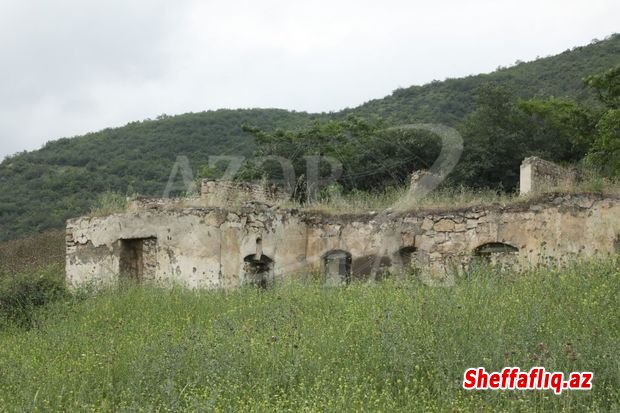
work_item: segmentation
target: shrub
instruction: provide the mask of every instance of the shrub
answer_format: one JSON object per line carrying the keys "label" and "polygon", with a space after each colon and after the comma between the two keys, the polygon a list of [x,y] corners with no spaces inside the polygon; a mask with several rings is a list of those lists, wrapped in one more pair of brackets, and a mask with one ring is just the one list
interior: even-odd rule
{"label": "shrub", "polygon": [[34,314],[36,309],[50,303],[67,297],[69,293],[66,287],[64,276],[57,266],[53,265],[37,272],[22,273],[12,276],[5,276],[0,279],[0,323],[26,328],[31,328],[34,324]]}

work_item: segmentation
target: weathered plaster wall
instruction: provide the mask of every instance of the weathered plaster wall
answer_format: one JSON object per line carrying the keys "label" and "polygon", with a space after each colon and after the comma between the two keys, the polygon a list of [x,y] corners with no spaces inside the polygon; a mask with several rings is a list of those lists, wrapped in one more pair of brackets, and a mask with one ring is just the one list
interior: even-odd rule
{"label": "weathered plaster wall", "polygon": [[403,213],[349,215],[329,215],[282,209],[261,204],[251,204],[233,211],[212,207],[174,209],[154,206],[105,217],[84,217],[67,222],[67,277],[72,287],[90,283],[114,283],[118,281],[123,240],[156,238],[156,251],[149,254],[149,270],[143,278],[163,283],[181,283],[189,287],[230,288],[251,281],[252,276],[248,271],[249,262],[265,255],[270,261],[268,277],[271,281],[303,271],[323,269],[325,255],[331,251],[343,251],[351,255],[351,278],[369,278],[387,269],[396,270],[406,265],[410,255],[414,265],[440,278],[451,268],[465,268],[475,254],[478,247],[490,243],[504,243],[516,248],[518,252],[496,255],[502,260],[516,266],[531,266],[550,260],[562,262],[578,256],[606,255],[616,252],[620,235],[620,199],[593,195],[548,195],[541,198],[508,206],[498,205],[441,211],[415,211]]}

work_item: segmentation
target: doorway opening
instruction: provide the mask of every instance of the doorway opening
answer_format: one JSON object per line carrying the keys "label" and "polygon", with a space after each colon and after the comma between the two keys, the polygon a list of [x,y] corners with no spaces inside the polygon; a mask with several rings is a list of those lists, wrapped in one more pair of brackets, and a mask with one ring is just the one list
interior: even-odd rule
{"label": "doorway opening", "polygon": [[126,279],[140,283],[146,279],[153,278],[157,264],[156,260],[157,240],[154,236],[148,238],[120,239],[120,246],[119,274]]}

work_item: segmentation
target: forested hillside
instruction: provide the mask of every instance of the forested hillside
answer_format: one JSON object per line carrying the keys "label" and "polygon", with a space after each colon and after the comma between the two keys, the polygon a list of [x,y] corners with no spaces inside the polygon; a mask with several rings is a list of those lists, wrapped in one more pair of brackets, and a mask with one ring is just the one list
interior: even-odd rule
{"label": "forested hillside", "polygon": [[588,76],[603,71],[620,63],[620,35],[615,34],[603,41],[594,42],[587,46],[575,47],[558,55],[539,59],[531,62],[519,62],[510,67],[500,68],[492,73],[434,82],[424,85],[395,90],[391,95],[381,99],[372,100],[356,108],[342,111],[343,114],[353,114],[366,117],[379,116],[393,123],[414,122],[439,122],[454,125],[475,108],[475,94],[480,87],[489,83],[501,85],[521,98],[548,97],[567,97],[592,104],[596,103],[593,92],[584,86],[583,79]]}
{"label": "forested hillside", "polygon": [[[620,64],[620,35],[615,35],[603,41],[570,50],[559,55],[517,65],[488,74],[448,80],[398,90],[385,98],[371,101],[355,108],[329,114],[311,114],[274,109],[222,110],[171,116],[162,116],[157,119],[131,123],[121,128],[109,129],[79,137],[61,139],[49,143],[39,150],[15,155],[0,163],[0,240],[16,238],[30,233],[63,226],[66,219],[87,212],[100,192],[115,191],[125,194],[137,193],[152,196],[161,196],[177,156],[184,155],[189,158],[195,175],[207,164],[209,155],[252,155],[254,148],[254,138],[241,127],[246,124],[265,131],[280,129],[302,129],[317,119],[337,119],[352,115],[369,118],[384,117],[387,125],[408,122],[437,122],[463,127],[462,121],[477,108],[476,97],[480,88],[491,83],[512,92],[516,97],[526,98],[555,96],[574,99],[588,106],[598,106],[593,90],[585,87],[582,79]],[[475,132],[475,117],[469,117],[464,127]]]}
{"label": "forested hillside", "polygon": [[87,212],[99,194],[106,191],[161,196],[178,155],[187,156],[193,168],[198,169],[207,163],[209,155],[226,154],[250,155],[253,149],[253,136],[240,130],[243,123],[255,124],[268,129],[276,127],[290,128],[302,125],[312,117],[307,114],[274,109],[253,109],[249,110],[222,110],[181,115],[131,123],[121,128],[109,129],[79,137],[62,139],[47,143],[41,150],[18,154],[3,161],[0,165],[0,240],[11,239],[37,231],[64,226],[65,219]]}

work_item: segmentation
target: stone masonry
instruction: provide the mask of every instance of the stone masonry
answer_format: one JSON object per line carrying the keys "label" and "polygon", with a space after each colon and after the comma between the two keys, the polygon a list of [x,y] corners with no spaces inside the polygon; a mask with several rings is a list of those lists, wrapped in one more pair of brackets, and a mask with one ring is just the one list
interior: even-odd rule
{"label": "stone masonry", "polygon": [[495,204],[464,208],[434,209],[358,214],[331,214],[285,208],[264,201],[275,201],[277,197],[253,188],[238,208],[209,205],[204,199],[214,187],[204,184],[203,198],[179,200],[135,200],[125,212],[102,217],[84,217],[68,220],[66,231],[66,268],[68,284],[75,287],[91,284],[114,284],[124,278],[164,284],[179,284],[192,288],[230,288],[249,283],[266,286],[283,278],[310,271],[322,272],[330,284],[345,283],[356,279],[367,280],[402,271],[418,270],[434,280],[444,280],[450,274],[460,274],[474,259],[524,268],[549,263],[563,263],[578,257],[606,256],[620,251],[620,197],[589,194],[541,194],[506,205]]}
{"label": "stone masonry", "polygon": [[181,209],[154,208],[101,217],[86,217],[70,220],[67,225],[67,278],[72,287],[92,283],[114,283],[123,276],[168,283],[178,283],[191,287],[227,288],[254,281],[267,282],[308,270],[325,271],[332,253],[341,260],[335,277],[367,279],[386,269],[395,271],[410,266],[427,269],[439,278],[452,268],[464,268],[475,257],[499,257],[520,266],[533,266],[550,261],[559,262],[582,256],[608,255],[615,252],[620,238],[620,204],[616,198],[593,195],[546,195],[537,199],[508,206],[496,205],[440,211],[413,211],[404,213],[345,215],[331,215],[283,209],[262,204],[253,204],[231,211],[215,207],[192,207]]}

